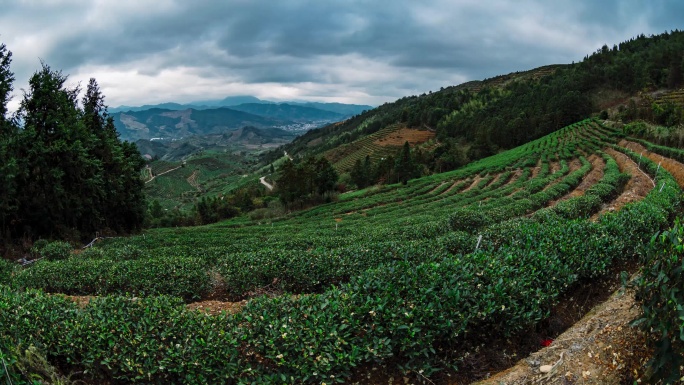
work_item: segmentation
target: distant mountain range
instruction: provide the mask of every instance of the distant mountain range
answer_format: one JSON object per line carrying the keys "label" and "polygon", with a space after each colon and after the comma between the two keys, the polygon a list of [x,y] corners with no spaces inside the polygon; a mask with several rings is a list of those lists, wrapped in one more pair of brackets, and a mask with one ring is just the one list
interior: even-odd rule
{"label": "distant mountain range", "polygon": [[162,103],[153,105],[133,106],[126,106],[124,105],[109,109],[110,113],[133,111],[140,111],[158,108],[160,109],[181,110],[190,108],[198,110],[209,109],[220,107],[228,107],[248,103],[271,103],[273,102],[264,101],[252,96],[232,96],[219,100],[214,100],[198,101],[185,104],[181,104],[172,102]]}
{"label": "distant mountain range", "polygon": [[218,134],[239,129],[246,126],[257,128],[277,128],[287,131],[301,133],[317,127],[343,120],[373,108],[372,106],[335,103],[298,102],[278,103],[266,101],[250,96],[233,96],[220,100],[195,102],[190,104],[166,103],[134,107],[122,106],[110,109],[110,113],[114,119],[115,125],[122,139],[132,141],[157,138],[178,139],[194,135],[203,135]]}
{"label": "distant mountain range", "polygon": [[325,111],[333,112],[347,116],[352,116],[374,108],[373,106],[367,105],[348,104],[340,103],[304,102],[287,101],[285,102],[277,102],[262,100],[253,96],[230,96],[220,100],[209,100],[199,101],[183,104],[171,102],[157,104],[153,105],[133,106],[126,106],[124,105],[108,109],[111,114],[120,112],[149,110],[155,108],[173,110],[193,109],[198,110],[212,109],[220,107],[232,107],[244,104],[258,104],[281,105],[283,104],[313,108]]}

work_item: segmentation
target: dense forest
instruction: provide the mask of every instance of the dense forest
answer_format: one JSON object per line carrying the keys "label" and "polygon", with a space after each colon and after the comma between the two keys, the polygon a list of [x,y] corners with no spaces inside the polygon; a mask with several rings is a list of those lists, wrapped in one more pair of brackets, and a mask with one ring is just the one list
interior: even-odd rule
{"label": "dense forest", "polygon": [[[428,153],[416,158],[425,165],[427,172],[441,172],[459,167],[469,162],[530,141],[605,109],[607,105],[624,103],[630,95],[637,95],[664,88],[678,88],[684,84],[684,32],[677,31],[649,37],[642,35],[609,48],[607,44],[578,63],[543,67],[535,71],[501,76],[480,82],[472,82],[417,96],[405,97],[353,117],[345,122],[310,131],[284,147],[288,153],[305,155],[323,152],[375,132],[392,124],[435,130],[440,144]],[[682,122],[681,107],[666,105],[658,113],[663,124],[676,125]],[[629,120],[640,117],[634,113],[638,106],[635,102],[631,115],[625,110],[619,118]],[[265,161],[270,162],[282,154],[282,148],[267,154]]]}
{"label": "dense forest", "polygon": [[79,104],[80,87],[66,88],[67,76],[43,63],[41,69],[33,74],[16,113],[10,114],[7,106],[13,90],[14,76],[10,67],[12,54],[3,43],[0,50],[0,231],[5,247],[10,247],[19,240],[27,242],[43,237],[77,240],[92,236],[99,232],[128,232],[140,228],[144,218],[145,204],[140,175],[144,162],[134,144],[120,141],[104,102],[104,98],[95,79],[91,79]]}

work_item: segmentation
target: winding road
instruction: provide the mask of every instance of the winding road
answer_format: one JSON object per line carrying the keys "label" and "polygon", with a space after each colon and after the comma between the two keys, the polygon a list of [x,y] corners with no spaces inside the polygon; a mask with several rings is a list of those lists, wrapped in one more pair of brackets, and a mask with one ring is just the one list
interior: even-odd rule
{"label": "winding road", "polygon": [[[182,167],[183,166],[178,166],[178,167],[168,170],[158,174],[159,175],[153,175],[151,179],[148,180],[144,183],[148,183],[155,179],[157,177],[162,175],[173,171],[178,169]],[[151,168],[150,170],[150,175],[152,175]]]}
{"label": "winding road", "polygon": [[265,181],[265,176],[262,176],[259,180],[261,184],[262,184],[267,188],[272,191],[274,187],[272,185]]}

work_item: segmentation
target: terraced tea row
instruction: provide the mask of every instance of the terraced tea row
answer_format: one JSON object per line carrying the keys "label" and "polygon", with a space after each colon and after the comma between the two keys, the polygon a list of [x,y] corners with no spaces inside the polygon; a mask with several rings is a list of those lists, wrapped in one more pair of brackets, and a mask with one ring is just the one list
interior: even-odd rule
{"label": "terraced tea row", "polygon": [[[25,303],[21,312],[0,314],[2,333],[49,349],[58,361],[77,363],[85,369],[119,381],[241,383],[275,383],[320,382],[350,378],[353,372],[374,366],[392,367],[410,377],[430,376],[451,369],[486,338],[524,332],[544,319],[559,296],[580,280],[603,275],[615,261],[629,259],[654,232],[668,225],[682,192],[671,174],[646,156],[631,169],[619,167],[639,159],[639,154],[618,145],[617,132],[588,119],[521,147],[482,160],[455,171],[410,181],[407,186],[395,185],[372,188],[342,196],[339,201],[260,224],[239,219],[199,228],[157,229],[138,237],[112,239],[64,261],[42,261],[5,279],[9,285],[75,294],[104,295],[81,310],[44,293],[0,290],[0,303]],[[241,311],[230,315],[208,316],[184,309],[179,301],[157,296],[166,293],[192,302],[198,298],[250,299]],[[598,213],[626,191],[623,187],[643,172],[658,183],[638,199],[613,212]],[[179,356],[192,358],[192,364],[178,364]],[[48,325],[59,333],[37,332]],[[136,346],[136,341],[145,341],[144,348]],[[125,295],[143,297],[133,301]]]}

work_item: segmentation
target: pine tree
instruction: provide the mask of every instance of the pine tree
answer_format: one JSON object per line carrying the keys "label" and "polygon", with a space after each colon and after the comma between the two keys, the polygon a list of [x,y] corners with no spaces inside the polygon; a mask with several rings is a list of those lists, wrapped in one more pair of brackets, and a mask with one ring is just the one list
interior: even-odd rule
{"label": "pine tree", "polygon": [[350,172],[351,179],[356,186],[360,189],[366,187],[367,177],[364,171],[363,165],[360,159],[356,159],[355,163]]}
{"label": "pine tree", "polygon": [[403,184],[407,184],[408,180],[409,180],[418,176],[418,169],[416,164],[411,155],[410,148],[408,141],[406,141],[403,146],[400,156],[397,160],[395,164],[395,172],[399,181]]}
{"label": "pine tree", "polygon": [[14,76],[10,68],[12,53],[8,50],[4,44],[0,44],[0,238],[5,239],[9,238],[9,228],[10,222],[16,214],[17,207],[16,196],[16,186],[15,179],[17,172],[17,167],[16,158],[13,154],[13,150],[17,148],[14,142],[16,134],[16,127],[12,121],[7,116],[8,109],[7,105],[10,99],[10,94],[13,89]]}
{"label": "pine tree", "polygon": [[318,195],[322,195],[327,192],[333,191],[338,180],[339,175],[330,162],[325,158],[323,157],[316,161],[316,171],[314,181]]}
{"label": "pine tree", "polygon": [[7,105],[10,99],[10,94],[13,89],[14,76],[10,68],[12,53],[6,48],[5,44],[0,44],[0,128],[2,128],[3,123],[6,122],[7,109]]}
{"label": "pine tree", "polygon": [[140,172],[144,166],[144,161],[133,143],[123,143],[119,140],[112,117],[108,115],[107,108],[104,102],[104,98],[95,79],[90,79],[83,101],[83,122],[89,132],[97,139],[92,149],[92,157],[101,161],[98,179],[103,183],[101,191],[107,193],[100,195],[101,200],[102,222],[99,226],[104,227],[117,231],[130,231],[139,228],[144,217],[144,196],[142,192],[143,184],[139,177]]}
{"label": "pine tree", "polygon": [[19,109],[19,114],[24,125],[18,137],[17,158],[21,171],[17,179],[17,190],[23,192],[19,208],[22,217],[20,222],[22,235],[49,236],[67,229],[78,227],[79,218],[84,214],[78,193],[82,161],[87,154],[83,141],[79,136],[81,130],[77,105],[78,88],[68,89],[64,87],[67,77],[43,64],[42,69],[34,74],[29,81],[29,91],[25,93]]}
{"label": "pine tree", "polygon": [[279,169],[279,176],[276,180],[276,187],[278,195],[283,203],[288,203],[292,202],[299,197],[298,190],[298,174],[293,161],[286,159]]}
{"label": "pine tree", "polygon": [[[104,99],[95,80],[91,79],[83,99],[83,110],[78,107],[78,88],[65,88],[67,77],[43,64],[41,69],[32,76],[18,111],[19,120],[23,122],[22,129],[4,130],[0,146],[0,155],[6,158],[1,167],[14,167],[14,184],[4,182],[0,192],[4,201],[17,207],[11,212],[4,203],[0,207],[5,235],[16,237],[57,237],[74,239],[80,236],[90,236],[100,230],[131,231],[140,227],[144,218],[145,207],[142,182],[139,176],[144,162],[134,144],[119,141],[113,121],[107,114]],[[3,150],[9,134],[14,152],[8,157]],[[8,218],[12,223],[12,227],[7,226]],[[8,175],[3,168],[3,179]]]}
{"label": "pine tree", "polygon": [[362,163],[360,159],[357,159],[350,173],[352,180],[357,186],[359,188],[364,188],[374,183],[372,175],[372,166],[370,158],[371,156],[367,155]]}

